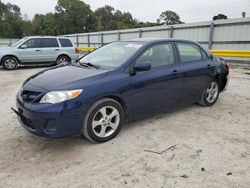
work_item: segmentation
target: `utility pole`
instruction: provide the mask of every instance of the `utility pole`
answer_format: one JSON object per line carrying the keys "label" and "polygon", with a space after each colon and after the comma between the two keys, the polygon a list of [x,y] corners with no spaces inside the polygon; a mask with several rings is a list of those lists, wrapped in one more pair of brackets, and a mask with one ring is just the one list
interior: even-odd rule
{"label": "utility pole", "polygon": [[242,12],[242,17],[245,18],[246,16],[246,12]]}

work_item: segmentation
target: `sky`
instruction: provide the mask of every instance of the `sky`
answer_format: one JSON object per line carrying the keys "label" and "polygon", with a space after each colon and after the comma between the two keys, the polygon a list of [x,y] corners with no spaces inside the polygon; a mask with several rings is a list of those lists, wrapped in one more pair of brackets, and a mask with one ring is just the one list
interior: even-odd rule
{"label": "sky", "polygon": [[[143,0],[84,0],[85,3],[90,5],[91,9],[94,10],[105,5],[109,5],[124,12],[127,11],[132,13],[133,17],[141,21],[147,21],[154,22],[158,19],[161,12],[166,10],[170,10],[174,11],[179,14],[182,21],[187,22],[210,21],[215,14],[222,13],[226,15],[230,18],[237,18],[241,17],[242,11],[246,12],[246,16],[250,17],[250,0],[177,0],[153,0],[149,1]],[[0,0],[5,3],[9,2],[18,5],[21,9],[22,15],[27,14],[29,19],[32,19],[34,15],[38,13],[43,14],[50,12],[54,12],[55,5],[57,4],[57,0]]]}

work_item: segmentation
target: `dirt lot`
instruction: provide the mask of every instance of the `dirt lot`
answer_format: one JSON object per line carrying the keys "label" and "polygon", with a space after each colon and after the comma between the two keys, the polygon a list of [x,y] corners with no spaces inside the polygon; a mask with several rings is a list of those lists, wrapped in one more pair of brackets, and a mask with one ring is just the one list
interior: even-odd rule
{"label": "dirt lot", "polygon": [[[93,144],[84,139],[77,137],[62,139],[47,139],[34,136],[29,133],[20,126],[14,113],[10,110],[10,106],[15,106],[15,96],[23,81],[29,76],[44,68],[27,68],[10,72],[0,69],[0,162],[0,187],[132,187],[241,187],[250,188],[250,74],[250,70],[240,69],[233,69],[228,90],[222,93],[216,105],[210,108],[206,108],[195,105],[167,114],[161,114],[147,119],[134,122],[124,127],[118,136],[113,140],[103,144]],[[145,150],[157,151],[162,153],[153,153]],[[176,146],[164,151],[172,145]]]}

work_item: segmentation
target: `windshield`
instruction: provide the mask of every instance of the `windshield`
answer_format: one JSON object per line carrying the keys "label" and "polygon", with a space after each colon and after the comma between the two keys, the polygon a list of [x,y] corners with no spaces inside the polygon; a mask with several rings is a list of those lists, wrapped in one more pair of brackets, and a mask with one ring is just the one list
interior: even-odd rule
{"label": "windshield", "polygon": [[143,46],[143,42],[114,42],[100,48],[96,50],[88,55],[84,56],[80,61],[80,63],[88,63],[102,67],[112,68],[116,68],[120,66],[128,60],[139,48]]}
{"label": "windshield", "polygon": [[11,44],[10,47],[16,47],[20,45],[24,42],[26,42],[24,41],[28,38],[26,37],[24,38],[23,38]]}

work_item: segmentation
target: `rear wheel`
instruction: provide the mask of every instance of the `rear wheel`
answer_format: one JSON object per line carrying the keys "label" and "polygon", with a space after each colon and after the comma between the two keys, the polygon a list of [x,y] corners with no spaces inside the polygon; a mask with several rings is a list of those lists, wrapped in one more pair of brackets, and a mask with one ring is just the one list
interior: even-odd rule
{"label": "rear wheel", "polygon": [[216,80],[212,80],[214,81],[211,81],[203,92],[202,95],[201,100],[199,102],[200,105],[205,106],[211,106],[216,103],[217,100],[219,96],[219,85],[217,81]]}
{"label": "rear wheel", "polygon": [[7,70],[13,70],[17,68],[18,66],[18,60],[14,57],[10,56],[6,56],[8,57],[3,58],[2,63],[3,67]]}
{"label": "rear wheel", "polygon": [[64,65],[70,62],[70,58],[69,57],[65,55],[62,55],[58,57],[56,63],[58,65]]}
{"label": "rear wheel", "polygon": [[114,100],[109,98],[105,98],[96,102],[90,109],[85,118],[85,119],[82,132],[87,139],[93,142],[105,142],[115,137],[119,132],[124,123],[124,111],[121,105],[121,104]]}

